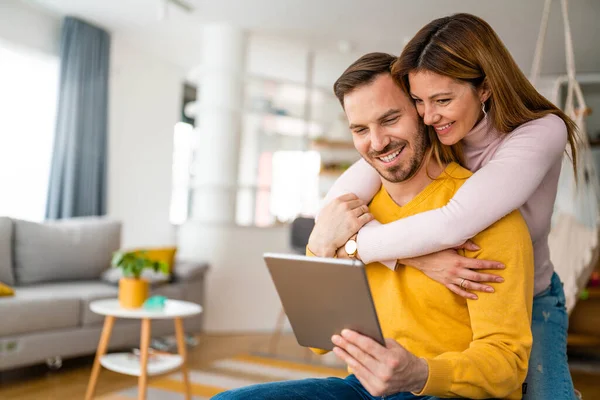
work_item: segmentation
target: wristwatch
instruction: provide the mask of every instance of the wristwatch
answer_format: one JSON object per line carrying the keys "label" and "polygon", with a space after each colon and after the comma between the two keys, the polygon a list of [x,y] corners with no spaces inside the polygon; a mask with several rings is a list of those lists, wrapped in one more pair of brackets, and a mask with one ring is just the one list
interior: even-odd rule
{"label": "wristwatch", "polygon": [[345,250],[347,254],[350,258],[354,258],[356,256],[358,248],[357,247],[357,243],[355,239],[349,239],[346,243],[344,247]]}

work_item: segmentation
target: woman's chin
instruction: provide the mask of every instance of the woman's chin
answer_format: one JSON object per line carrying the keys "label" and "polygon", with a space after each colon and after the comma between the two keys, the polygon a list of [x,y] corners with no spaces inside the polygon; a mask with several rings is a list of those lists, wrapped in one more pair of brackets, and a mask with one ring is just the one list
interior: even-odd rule
{"label": "woman's chin", "polygon": [[447,146],[451,146],[459,142],[461,138],[457,138],[453,136],[455,135],[437,135],[437,136],[439,140],[442,144]]}

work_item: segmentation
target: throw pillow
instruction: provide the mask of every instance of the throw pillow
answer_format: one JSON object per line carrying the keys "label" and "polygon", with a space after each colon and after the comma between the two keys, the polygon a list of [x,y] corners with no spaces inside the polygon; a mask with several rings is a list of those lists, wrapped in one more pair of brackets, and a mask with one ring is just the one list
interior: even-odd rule
{"label": "throw pillow", "polygon": [[0,282],[0,297],[5,296],[14,296],[14,289],[7,285]]}
{"label": "throw pillow", "polygon": [[166,263],[169,267],[169,274],[172,274],[174,270],[175,260],[175,256],[177,251],[177,247],[167,247],[155,248],[149,247],[151,248],[140,248],[132,250],[141,255],[144,251],[145,252],[144,256],[149,259],[153,261],[161,261]]}

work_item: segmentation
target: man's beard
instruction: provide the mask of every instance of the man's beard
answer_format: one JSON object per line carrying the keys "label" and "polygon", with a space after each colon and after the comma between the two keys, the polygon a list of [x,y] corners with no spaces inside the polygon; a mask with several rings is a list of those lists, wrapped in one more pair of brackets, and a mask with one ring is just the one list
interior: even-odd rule
{"label": "man's beard", "polygon": [[[415,135],[415,139],[412,145],[413,154],[410,159],[388,168],[383,167],[377,157],[404,146],[403,152],[408,150],[407,148],[409,143],[403,140],[395,140],[391,142],[381,151],[370,151],[365,158],[378,172],[386,180],[393,183],[397,183],[405,181],[413,177],[419,170],[425,157],[426,151],[429,145],[429,139],[425,131],[425,126],[421,122],[419,125],[419,132]],[[403,156],[402,152],[399,157]]]}

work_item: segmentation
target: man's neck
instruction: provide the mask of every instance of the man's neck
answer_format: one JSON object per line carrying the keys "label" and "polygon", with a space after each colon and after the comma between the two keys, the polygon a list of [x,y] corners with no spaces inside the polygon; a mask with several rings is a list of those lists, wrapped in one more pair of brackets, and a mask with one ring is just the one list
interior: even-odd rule
{"label": "man's neck", "polygon": [[[383,186],[394,202],[400,206],[403,206],[409,202],[415,197],[436,178],[442,173],[446,166],[447,165],[439,165],[433,156],[431,156],[428,162],[423,161],[423,163],[415,175],[406,181],[395,183],[382,179]],[[428,158],[426,154],[425,161]]]}

